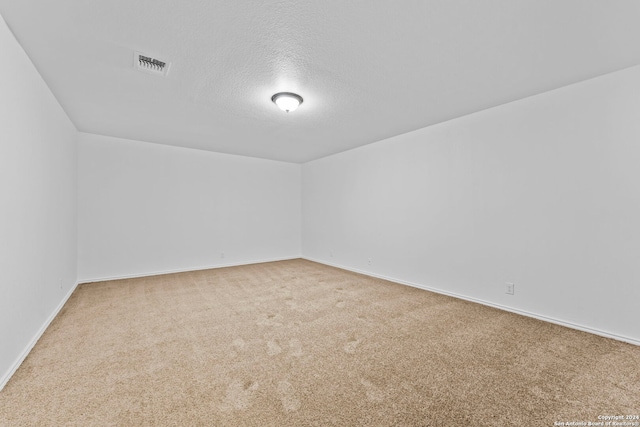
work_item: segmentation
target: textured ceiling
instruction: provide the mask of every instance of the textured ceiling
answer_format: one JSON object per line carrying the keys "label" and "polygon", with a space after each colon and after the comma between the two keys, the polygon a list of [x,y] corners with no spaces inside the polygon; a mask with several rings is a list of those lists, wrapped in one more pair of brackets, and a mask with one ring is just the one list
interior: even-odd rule
{"label": "textured ceiling", "polygon": [[[0,12],[78,129],[86,132],[215,151],[295,162],[311,160],[640,63],[640,0],[480,0],[361,1],[65,0],[1,0]],[[135,50],[173,62],[168,78],[138,72],[133,67],[133,54]],[[278,91],[294,91],[305,97],[303,105],[294,113],[284,114],[269,99]]]}

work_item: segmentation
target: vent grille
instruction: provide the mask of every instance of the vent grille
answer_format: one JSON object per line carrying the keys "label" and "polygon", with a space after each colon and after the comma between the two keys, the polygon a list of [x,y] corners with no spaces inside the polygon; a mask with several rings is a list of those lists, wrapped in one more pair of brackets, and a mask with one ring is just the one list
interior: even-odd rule
{"label": "vent grille", "polygon": [[169,62],[152,57],[148,55],[143,54],[139,52],[135,52],[134,57],[134,68],[149,73],[156,75],[163,76],[167,76],[171,64]]}

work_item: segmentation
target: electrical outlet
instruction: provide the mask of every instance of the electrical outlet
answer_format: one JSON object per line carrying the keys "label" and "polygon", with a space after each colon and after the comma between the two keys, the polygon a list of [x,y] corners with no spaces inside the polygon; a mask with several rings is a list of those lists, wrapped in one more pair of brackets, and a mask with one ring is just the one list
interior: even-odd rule
{"label": "electrical outlet", "polygon": [[515,291],[515,284],[510,282],[507,282],[506,285],[506,294],[513,295],[514,295]]}
{"label": "electrical outlet", "polygon": [[332,259],[333,256],[333,252],[330,252],[329,255]]}
{"label": "electrical outlet", "polygon": [[367,262],[369,266],[370,265],[372,264],[370,257]]}
{"label": "electrical outlet", "polygon": [[223,252],[221,252],[220,257],[221,259],[225,258],[225,253]]}
{"label": "electrical outlet", "polygon": [[63,280],[61,277],[59,280],[59,290],[63,290]]}

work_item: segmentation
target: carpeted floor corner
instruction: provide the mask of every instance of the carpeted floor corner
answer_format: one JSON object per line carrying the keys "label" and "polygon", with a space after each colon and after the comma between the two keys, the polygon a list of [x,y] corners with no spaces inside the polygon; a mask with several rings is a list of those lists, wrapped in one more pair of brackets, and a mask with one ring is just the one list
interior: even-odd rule
{"label": "carpeted floor corner", "polygon": [[639,347],[440,295],[302,260],[271,263],[80,285],[0,395],[0,426],[462,426],[553,426],[555,422],[598,421],[598,415],[631,415],[640,413],[640,351]]}

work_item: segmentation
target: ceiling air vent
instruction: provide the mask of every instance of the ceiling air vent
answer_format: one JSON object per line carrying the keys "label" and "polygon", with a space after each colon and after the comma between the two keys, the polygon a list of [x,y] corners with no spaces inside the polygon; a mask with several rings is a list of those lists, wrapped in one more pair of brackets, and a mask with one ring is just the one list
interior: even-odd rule
{"label": "ceiling air vent", "polygon": [[138,70],[161,76],[167,76],[171,63],[139,53],[140,52],[135,52],[134,57],[134,68]]}

